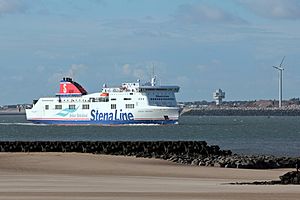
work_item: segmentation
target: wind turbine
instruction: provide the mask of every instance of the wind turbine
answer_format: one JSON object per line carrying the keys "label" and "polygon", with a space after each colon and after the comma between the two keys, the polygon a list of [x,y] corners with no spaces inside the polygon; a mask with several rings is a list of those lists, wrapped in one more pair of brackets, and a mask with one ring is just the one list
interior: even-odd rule
{"label": "wind turbine", "polygon": [[279,66],[273,66],[273,68],[277,69],[279,73],[279,109],[282,105],[282,75],[284,68],[282,67],[283,61],[284,63],[285,56],[284,56]]}

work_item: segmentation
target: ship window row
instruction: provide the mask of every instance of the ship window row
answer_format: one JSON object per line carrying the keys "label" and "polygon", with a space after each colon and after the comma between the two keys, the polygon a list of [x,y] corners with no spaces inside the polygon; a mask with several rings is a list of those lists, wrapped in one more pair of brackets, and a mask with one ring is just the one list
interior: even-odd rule
{"label": "ship window row", "polygon": [[131,98],[124,98],[124,100],[131,100]]}
{"label": "ship window row", "polygon": [[125,107],[127,109],[134,109],[134,104],[126,104]]}
{"label": "ship window row", "polygon": [[138,100],[144,100],[144,98],[138,98]]}
{"label": "ship window row", "polygon": [[115,88],[113,89],[105,89],[104,92],[116,93],[119,92],[117,93],[128,92],[135,92],[135,89],[126,88],[128,89],[122,88]]}
{"label": "ship window row", "polygon": [[93,102],[109,102],[109,98],[105,97],[107,98],[90,98],[90,101]]}
{"label": "ship window row", "polygon": [[175,98],[150,98],[150,100],[175,100]]}
{"label": "ship window row", "polygon": [[[55,105],[55,110],[61,110],[62,109],[62,105]],[[82,107],[82,109],[89,109],[89,104],[83,104]],[[69,109],[74,110],[76,109],[76,105],[69,105]],[[45,105],[45,110],[49,110],[49,105]]]}
{"label": "ship window row", "polygon": [[[86,99],[64,99],[63,102],[109,102],[109,98],[107,97],[101,97],[99,98],[89,98],[88,100]],[[110,99],[113,100],[117,100],[115,99]],[[60,103],[62,100],[59,100]]]}
{"label": "ship window row", "polygon": [[111,101],[115,101],[117,99],[115,98],[111,98]]}
{"label": "ship window row", "polygon": [[139,89],[140,92],[153,91],[167,91],[178,92],[178,89],[176,88],[143,88]]}
{"label": "ship window row", "polygon": [[134,93],[130,92],[131,93],[126,92],[122,92],[120,93],[111,93],[108,95],[113,96],[117,96],[124,95],[122,96],[127,95],[134,95]]}
{"label": "ship window row", "polygon": [[59,102],[91,102],[91,99],[87,100],[89,99],[59,99]]}

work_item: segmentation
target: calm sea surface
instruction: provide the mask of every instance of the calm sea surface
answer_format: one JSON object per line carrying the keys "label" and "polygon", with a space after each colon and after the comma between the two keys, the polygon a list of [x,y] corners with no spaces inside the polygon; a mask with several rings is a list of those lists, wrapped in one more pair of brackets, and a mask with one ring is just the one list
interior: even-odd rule
{"label": "calm sea surface", "polygon": [[25,120],[25,116],[18,116],[0,115],[0,141],[35,141],[56,140],[67,141],[88,140],[93,141],[97,140],[104,141],[127,140],[202,140],[207,141],[209,145],[218,145],[223,149],[231,149],[234,153],[251,154],[263,154],[289,156],[300,156],[300,117],[215,117],[185,116],[181,117],[179,125],[161,126],[116,126],[112,127],[90,126],[64,126],[42,125],[37,125],[30,123]]}

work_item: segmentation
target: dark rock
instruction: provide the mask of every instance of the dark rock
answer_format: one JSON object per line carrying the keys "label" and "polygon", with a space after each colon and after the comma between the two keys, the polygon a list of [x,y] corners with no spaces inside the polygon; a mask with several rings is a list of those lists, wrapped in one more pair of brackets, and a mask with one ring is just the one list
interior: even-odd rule
{"label": "dark rock", "polygon": [[300,184],[300,172],[294,171],[290,172],[289,172],[279,177],[282,184]]}
{"label": "dark rock", "polygon": [[191,165],[197,165],[195,166],[199,165],[199,160],[198,159],[194,159],[191,163]]}

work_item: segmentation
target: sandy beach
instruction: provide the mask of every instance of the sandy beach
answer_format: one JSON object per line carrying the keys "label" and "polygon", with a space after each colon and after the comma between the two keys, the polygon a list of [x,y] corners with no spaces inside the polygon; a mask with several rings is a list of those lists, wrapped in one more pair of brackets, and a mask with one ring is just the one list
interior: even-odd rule
{"label": "sandy beach", "polygon": [[0,153],[0,199],[49,199],[53,200],[60,199],[174,199],[273,199],[299,199],[300,193],[300,186],[290,185],[230,185],[227,183],[238,182],[266,180],[276,180],[278,177],[291,169],[261,170],[231,169],[208,167],[198,167],[181,165],[162,160],[129,157],[86,154],[70,153]]}

